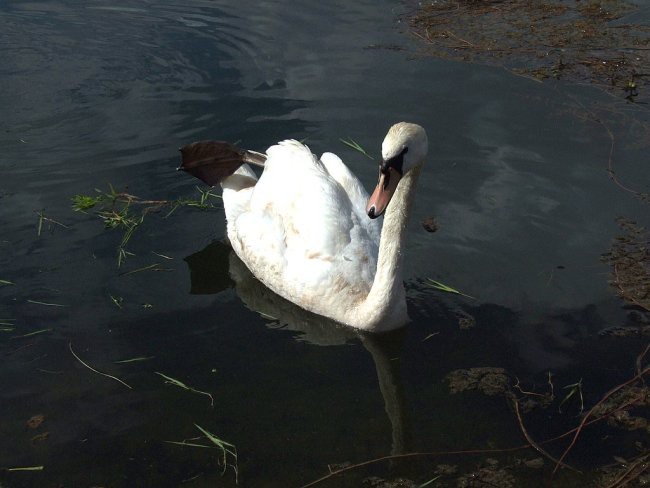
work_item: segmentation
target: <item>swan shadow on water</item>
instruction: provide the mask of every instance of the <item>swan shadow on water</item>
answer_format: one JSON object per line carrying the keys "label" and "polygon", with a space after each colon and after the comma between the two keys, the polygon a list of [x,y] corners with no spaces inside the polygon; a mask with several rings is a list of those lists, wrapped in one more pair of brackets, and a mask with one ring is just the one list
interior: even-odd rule
{"label": "swan shadow on water", "polygon": [[316,345],[325,346],[343,345],[358,338],[373,358],[386,412],[392,427],[392,444],[391,455],[401,454],[409,451],[412,439],[408,408],[400,368],[400,357],[407,327],[385,333],[368,333],[339,324],[327,318],[307,311],[276,294],[257,280],[229,246],[222,242],[215,241],[202,250],[185,258],[191,272],[191,294],[215,294],[232,287],[246,307],[268,319],[267,326],[276,329],[290,330],[298,333],[296,339]]}

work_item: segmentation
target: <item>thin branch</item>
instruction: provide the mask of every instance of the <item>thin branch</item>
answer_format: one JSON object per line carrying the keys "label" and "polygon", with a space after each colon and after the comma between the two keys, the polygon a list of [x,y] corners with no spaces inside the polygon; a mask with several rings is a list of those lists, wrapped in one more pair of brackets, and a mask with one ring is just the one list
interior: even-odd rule
{"label": "thin branch", "polygon": [[550,460],[556,463],[556,467],[560,465],[573,471],[582,474],[582,472],[570,466],[555,458],[548,453],[537,444],[532,438],[527,431],[524,425],[522,417],[519,409],[519,405],[517,399],[513,398],[513,403],[516,416],[521,430],[523,435],[532,448],[536,450],[541,454]]}
{"label": "thin branch", "polygon": [[[642,378],[646,373],[650,372],[650,367],[646,367],[641,371],[637,373],[634,377],[610,390],[602,397],[600,401],[596,403],[582,419],[575,431],[575,433],[569,445],[561,455],[552,473],[551,478],[552,479],[564,459],[575,444],[584,426],[589,418],[596,409],[598,407],[614,394],[629,385]],[[643,358],[643,355],[639,356]]]}
{"label": "thin branch", "polygon": [[[650,467],[646,461],[648,457],[647,455],[643,457],[630,464],[629,468],[619,477],[605,488],[617,488],[626,486],[631,480],[639,479],[640,475]],[[639,466],[643,469],[636,473],[632,477],[628,478]]]}
{"label": "thin branch", "polygon": [[320,478],[302,486],[301,488],[309,488],[340,474],[355,469],[388,460],[401,459],[416,457],[434,457],[446,455],[473,454],[499,453],[516,451],[520,450],[529,449],[530,445],[526,444],[519,446],[510,448],[498,449],[488,449],[468,450],[450,451],[428,452],[418,452],[384,456],[369,460],[332,471],[328,474]]}

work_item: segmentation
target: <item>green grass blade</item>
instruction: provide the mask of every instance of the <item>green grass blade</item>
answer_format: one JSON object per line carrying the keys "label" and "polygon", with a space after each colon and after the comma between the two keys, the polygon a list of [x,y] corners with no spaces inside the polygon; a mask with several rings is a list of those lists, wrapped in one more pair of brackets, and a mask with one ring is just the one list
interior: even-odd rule
{"label": "green grass blade", "polygon": [[45,306],[64,307],[65,307],[65,305],[54,303],[45,302],[34,300],[29,299],[25,301],[33,304],[37,304]]}
{"label": "green grass blade", "polygon": [[440,291],[460,295],[471,299],[475,299],[475,297],[471,296],[460,291],[447,285],[432,279],[427,279],[426,284],[431,287]]}
{"label": "green grass blade", "polygon": [[211,406],[214,406],[214,399],[212,395],[208,392],[202,391],[194,388],[187,385],[181,381],[164,374],[160,372],[154,372],[165,379],[165,383],[173,385],[185,390],[191,392],[198,394],[204,395],[210,398]]}
{"label": "green grass blade", "polygon": [[422,484],[418,485],[418,487],[416,488],[424,488],[432,483],[441,477],[441,475],[439,475]]}
{"label": "green grass blade", "polygon": [[148,270],[157,271],[170,271],[172,270],[168,268],[164,268],[158,263],[153,263],[153,264],[143,267],[128,271],[119,274],[119,276],[126,276],[144,271]]}
{"label": "green grass blade", "polygon": [[163,441],[166,443],[177,445],[192,447],[206,448],[209,449],[217,449],[217,447],[213,446],[207,446],[202,444],[185,442],[186,441]]}
{"label": "green grass blade", "polygon": [[372,160],[374,160],[374,157],[369,154],[362,146],[351,138],[345,139],[340,138],[339,141],[346,145],[347,146],[359,152],[367,157]]}
{"label": "green grass blade", "polygon": [[149,357],[139,356],[141,357],[136,357],[128,359],[122,360],[114,361],[114,364],[125,364],[129,363],[136,362],[146,361],[154,358],[156,356],[147,356]]}
{"label": "green grass blade", "polygon": [[208,431],[197,424],[194,424],[211,442],[218,446],[224,448],[222,447],[227,446],[235,448],[236,447],[232,444],[227,442],[220,439],[213,434]]}
{"label": "green grass blade", "polygon": [[30,337],[44,333],[50,332],[54,329],[50,328],[45,328],[47,329],[42,329],[28,333],[23,335],[17,336],[12,337],[12,339],[17,339]]}

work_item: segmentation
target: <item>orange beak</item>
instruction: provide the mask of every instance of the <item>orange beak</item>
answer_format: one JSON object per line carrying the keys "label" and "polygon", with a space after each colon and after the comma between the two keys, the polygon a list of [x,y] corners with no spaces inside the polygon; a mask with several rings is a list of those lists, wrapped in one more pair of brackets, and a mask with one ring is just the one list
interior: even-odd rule
{"label": "orange beak", "polygon": [[398,171],[391,167],[388,167],[386,171],[380,171],[379,181],[373,193],[370,197],[367,204],[366,211],[369,217],[372,219],[379,217],[385,211],[396,188],[398,183],[402,176]]}

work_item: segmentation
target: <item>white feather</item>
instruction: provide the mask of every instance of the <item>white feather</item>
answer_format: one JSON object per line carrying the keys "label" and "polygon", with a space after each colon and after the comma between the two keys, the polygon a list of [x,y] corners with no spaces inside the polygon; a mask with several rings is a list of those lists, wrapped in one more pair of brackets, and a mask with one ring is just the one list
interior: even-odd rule
{"label": "white feather", "polygon": [[[375,280],[380,246],[380,221],[369,219],[365,212],[368,195],[360,182],[336,155],[327,152],[319,159],[304,145],[294,140],[285,140],[269,148],[263,173],[258,181],[246,164],[222,183],[228,236],[235,252],[258,279],[278,294],[308,310],[356,327],[374,330],[397,327],[394,323],[378,323],[387,318],[387,313],[369,313],[367,301]],[[388,312],[403,322],[406,316],[405,303],[399,313]],[[401,281],[397,286],[403,290]]]}

